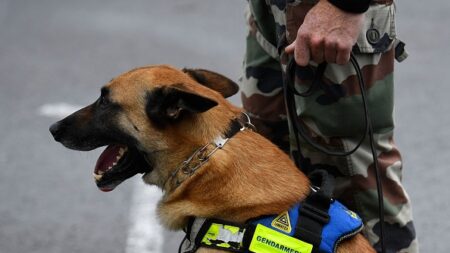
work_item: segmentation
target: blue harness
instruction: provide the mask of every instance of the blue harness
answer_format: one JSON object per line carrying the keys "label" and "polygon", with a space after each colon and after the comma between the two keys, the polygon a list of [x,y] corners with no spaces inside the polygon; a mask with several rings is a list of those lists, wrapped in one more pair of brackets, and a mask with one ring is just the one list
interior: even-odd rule
{"label": "blue harness", "polygon": [[312,187],[308,196],[300,202],[281,214],[264,216],[251,220],[244,224],[236,224],[225,221],[213,219],[194,218],[188,226],[186,232],[187,236],[182,244],[183,252],[194,252],[200,247],[206,247],[241,253],[335,253],[338,245],[343,240],[359,233],[364,226],[359,216],[331,197],[332,193],[333,178],[328,176],[327,172],[323,170],[315,170],[308,175],[313,185],[320,185],[320,187]]}
{"label": "blue harness", "polygon": [[[360,232],[363,227],[362,221],[358,215],[352,211],[349,210],[338,201],[334,200],[331,204],[328,213],[330,217],[329,223],[324,226],[322,232],[322,238],[318,252],[323,253],[334,253],[339,242]],[[259,224],[287,235],[294,236],[295,231],[295,227],[298,221],[299,215],[299,211],[302,207],[300,203],[298,203],[291,208],[287,213],[288,217],[282,215],[265,217],[252,222],[254,225]],[[288,234],[286,227],[292,228]],[[279,226],[284,224],[288,224],[285,227]]]}
{"label": "blue harness", "polygon": [[335,253],[338,245],[343,240],[355,235],[361,231],[363,227],[362,221],[357,214],[349,210],[338,201],[332,200],[329,206],[327,223],[323,226],[320,241],[315,243],[307,240],[295,233],[299,230],[299,222],[306,219],[302,214],[302,209],[307,209],[307,203],[305,202],[295,204],[291,209],[278,215],[267,216],[253,220],[246,224],[236,224],[221,220],[196,218],[191,221],[187,228],[186,237],[180,248],[185,253],[193,253],[200,247],[205,247],[240,253],[248,253],[252,252],[263,253]]}

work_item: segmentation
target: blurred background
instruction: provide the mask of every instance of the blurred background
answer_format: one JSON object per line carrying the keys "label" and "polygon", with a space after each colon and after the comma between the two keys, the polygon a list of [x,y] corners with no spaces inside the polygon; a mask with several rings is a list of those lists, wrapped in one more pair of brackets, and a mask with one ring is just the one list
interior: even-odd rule
{"label": "blurred background", "polygon": [[[0,253],[63,252],[129,253],[136,252],[149,253],[176,252],[182,235],[163,230],[157,225],[153,210],[160,193],[152,187],[143,185],[138,178],[126,182],[110,194],[98,191],[91,176],[99,151],[86,153],[67,150],[53,140],[48,131],[49,125],[80,106],[90,103],[98,97],[100,87],[115,76],[137,66],[166,63],[181,67],[201,67],[219,72],[237,81],[240,75],[245,42],[244,0],[211,1],[203,0],[130,0],[126,1],[58,0],[0,0]],[[403,63],[397,65],[396,80],[396,140],[403,153],[404,163],[404,181],[413,203],[415,222],[422,252],[447,252],[450,232],[450,192],[446,182],[450,155],[449,109],[450,73],[447,62],[450,57],[450,14],[450,2],[441,0],[417,1],[398,0],[397,27],[400,38],[406,42],[410,57]],[[238,97],[234,97],[233,102],[240,104]],[[142,217],[142,222],[137,222],[135,216]]]}

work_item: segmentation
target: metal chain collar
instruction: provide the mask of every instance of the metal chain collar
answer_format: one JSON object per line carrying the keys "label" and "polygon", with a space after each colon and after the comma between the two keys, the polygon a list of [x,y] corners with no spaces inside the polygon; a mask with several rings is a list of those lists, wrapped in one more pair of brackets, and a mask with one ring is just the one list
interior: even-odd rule
{"label": "metal chain collar", "polygon": [[[181,165],[171,173],[167,180],[163,184],[164,186],[181,171],[185,175],[186,176],[182,179],[177,178],[176,183],[176,188],[184,181],[192,175],[204,164],[209,161],[210,157],[218,150],[223,148],[230,138],[224,138],[219,135],[214,141],[207,144],[194,151],[194,153],[181,163]],[[249,129],[254,131],[256,128],[251,122],[250,117],[245,113],[241,113],[246,116],[246,122],[242,122],[242,126],[239,130],[239,132]],[[208,152],[210,146],[212,149]]]}

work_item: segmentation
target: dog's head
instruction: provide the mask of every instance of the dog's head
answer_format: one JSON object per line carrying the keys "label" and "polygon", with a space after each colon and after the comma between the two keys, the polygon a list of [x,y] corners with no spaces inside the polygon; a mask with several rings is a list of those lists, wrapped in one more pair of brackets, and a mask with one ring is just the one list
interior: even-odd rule
{"label": "dog's head", "polygon": [[172,163],[167,157],[183,156],[183,146],[203,144],[224,129],[222,122],[226,123],[227,119],[233,117],[233,111],[225,99],[239,91],[235,83],[219,74],[210,71],[198,69],[186,69],[180,70],[167,66],[151,66],[134,69],[115,78],[102,88],[100,97],[92,104],[53,124],[49,129],[56,141],[61,142],[65,147],[76,150],[88,151],[103,146],[108,146],[99,157],[94,170],[97,186],[104,191],[110,191],[125,180],[139,173],[150,174],[154,168],[162,163]]}

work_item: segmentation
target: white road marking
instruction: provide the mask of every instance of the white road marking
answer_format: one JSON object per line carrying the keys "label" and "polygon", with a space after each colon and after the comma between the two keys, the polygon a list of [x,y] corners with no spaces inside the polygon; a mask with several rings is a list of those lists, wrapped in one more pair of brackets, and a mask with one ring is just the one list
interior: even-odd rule
{"label": "white road marking", "polygon": [[[132,200],[129,215],[129,227],[126,244],[125,253],[162,253],[163,233],[163,229],[157,220],[156,209],[156,203],[161,197],[162,193],[157,187],[145,185],[139,177],[134,178],[136,179],[131,179],[134,187],[132,196]],[[39,115],[48,117],[63,118],[80,109],[82,106],[63,103],[43,104],[38,110]]]}
{"label": "white road marking", "polygon": [[40,107],[39,107],[38,111],[39,115],[48,117],[61,118],[65,117],[78,110],[82,108],[83,107],[79,105],[75,105],[64,103],[54,103],[52,104],[45,104]]}
{"label": "white road marking", "polygon": [[126,253],[162,253],[163,234],[163,230],[157,219],[156,210],[156,203],[161,197],[162,193],[157,187],[145,185],[139,177],[139,180],[134,181],[134,192],[130,210],[130,225],[126,245]]}

